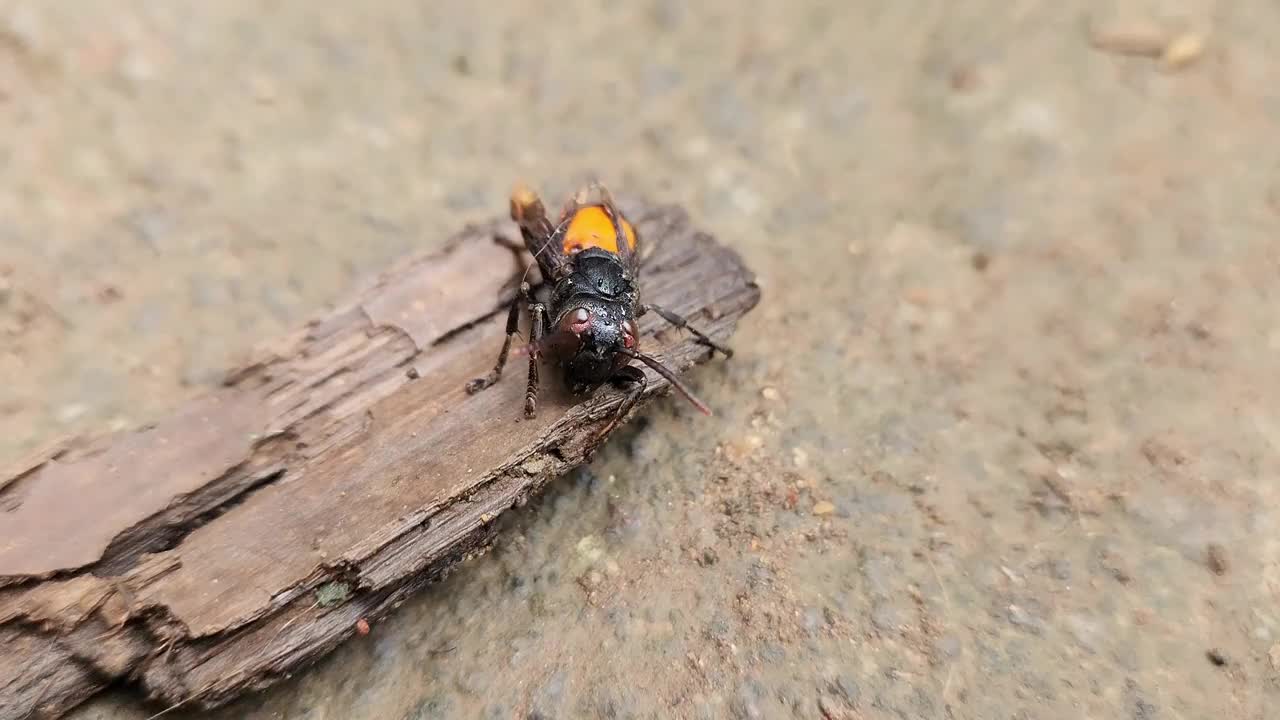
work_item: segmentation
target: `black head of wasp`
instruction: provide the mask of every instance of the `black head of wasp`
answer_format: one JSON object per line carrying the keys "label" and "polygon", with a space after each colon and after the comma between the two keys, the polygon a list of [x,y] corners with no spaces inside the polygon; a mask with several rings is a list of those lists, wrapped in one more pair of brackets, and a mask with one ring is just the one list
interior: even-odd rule
{"label": "black head of wasp", "polygon": [[[519,307],[522,301],[530,313],[529,366],[525,406],[525,417],[535,418],[538,388],[538,361],[544,353],[558,360],[571,392],[583,393],[607,383],[629,389],[610,422],[600,432],[601,437],[611,431],[643,395],[647,384],[646,374],[631,362],[637,361],[656,371],[704,414],[712,413],[664,364],[638,347],[637,319],[651,310],[672,325],[689,331],[698,341],[731,358],[732,352],[673,312],[641,301],[638,285],[640,238],[636,229],[617,208],[608,190],[595,182],[574,194],[566,203],[558,224],[552,224],[537,193],[523,186],[517,187],[510,199],[510,215],[520,229],[524,247],[535,259],[543,282],[535,289],[526,281],[527,269],[508,313],[506,334],[497,362],[488,375],[468,382],[466,390],[473,394],[495,384],[501,376],[519,325]],[[590,202],[591,190],[597,191],[598,199]]]}

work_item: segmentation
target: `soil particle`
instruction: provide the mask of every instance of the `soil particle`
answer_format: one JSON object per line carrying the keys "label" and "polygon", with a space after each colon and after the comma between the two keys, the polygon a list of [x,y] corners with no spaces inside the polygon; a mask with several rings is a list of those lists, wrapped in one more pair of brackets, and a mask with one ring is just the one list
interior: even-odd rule
{"label": "soil particle", "polygon": [[1211,543],[1206,546],[1206,563],[1210,570],[1216,575],[1220,576],[1225,575],[1229,572],[1230,566],[1226,549],[1221,544],[1215,543]]}

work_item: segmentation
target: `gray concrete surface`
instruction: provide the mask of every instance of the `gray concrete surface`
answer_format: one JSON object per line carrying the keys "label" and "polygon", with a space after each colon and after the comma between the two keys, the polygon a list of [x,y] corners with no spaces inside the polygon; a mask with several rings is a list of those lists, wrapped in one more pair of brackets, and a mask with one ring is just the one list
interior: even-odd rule
{"label": "gray concrete surface", "polygon": [[[741,250],[760,274],[766,298],[735,338],[738,357],[697,371],[691,382],[721,413],[706,420],[667,400],[626,431],[587,469],[509,518],[505,542],[306,674],[216,715],[220,718],[1133,718],[1273,718],[1280,695],[1280,384],[1280,141],[1279,5],[1262,0],[1127,3],[1123,16],[1099,2],[708,2],[577,0],[522,4],[377,0],[370,3],[5,0],[0,11],[0,455],[9,458],[62,432],[136,425],[199,390],[238,352],[293,325],[398,254],[437,241],[464,222],[504,211],[506,191],[521,178],[557,197],[593,171],[608,183],[687,204],[701,223]],[[79,720],[136,720],[155,713],[122,690],[77,712]],[[1123,54],[1171,48],[1169,59]]]}

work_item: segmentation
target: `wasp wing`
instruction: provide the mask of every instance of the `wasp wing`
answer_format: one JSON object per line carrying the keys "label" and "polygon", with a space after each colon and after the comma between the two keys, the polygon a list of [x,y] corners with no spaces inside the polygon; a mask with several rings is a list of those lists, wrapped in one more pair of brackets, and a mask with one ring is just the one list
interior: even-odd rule
{"label": "wasp wing", "polygon": [[512,220],[518,225],[526,248],[538,264],[543,280],[547,282],[554,282],[562,277],[567,270],[568,262],[556,240],[557,230],[551,223],[547,216],[544,204],[536,193],[527,187],[519,186],[512,194],[510,201],[510,212]]}
{"label": "wasp wing", "polygon": [[[640,266],[641,246],[641,240],[638,228],[632,223],[626,219],[618,208],[610,192],[602,185],[597,183],[594,187],[599,191],[601,198],[601,207],[609,218],[614,230],[617,253],[627,271],[628,275],[634,278]],[[624,221],[629,225],[635,239],[635,248],[629,240],[623,225]]]}

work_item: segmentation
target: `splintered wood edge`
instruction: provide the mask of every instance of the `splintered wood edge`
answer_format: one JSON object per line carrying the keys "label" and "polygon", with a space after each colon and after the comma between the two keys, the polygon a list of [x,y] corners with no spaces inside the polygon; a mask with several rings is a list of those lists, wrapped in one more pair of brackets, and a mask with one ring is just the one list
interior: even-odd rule
{"label": "splintered wood edge", "polygon": [[[215,632],[196,635],[177,609],[147,598],[147,592],[175,572],[199,573],[198,561],[181,556],[183,536],[171,548],[161,539],[191,523],[225,521],[208,513],[233,506],[240,496],[272,483],[292,465],[319,462],[342,449],[396,438],[394,429],[369,430],[366,407],[340,394],[306,414],[272,416],[257,433],[250,449],[206,485],[180,484],[188,492],[112,538],[102,557],[72,569],[7,579],[10,587],[0,587],[0,645],[12,650],[0,658],[0,719],[59,716],[111,682],[123,679],[137,684],[152,701],[207,709],[222,705],[246,691],[263,688],[323,656],[356,631],[357,621],[378,619],[490,542],[497,517],[584,461],[594,449],[593,433],[620,403],[621,395],[606,393],[570,406],[546,424],[532,441],[506,449],[505,457],[464,490],[415,515],[414,522],[391,523],[358,559],[321,565],[297,583],[271,588],[270,601]],[[222,394],[248,393],[250,413],[262,411],[252,398],[302,386],[302,396],[323,395],[326,385],[306,385],[299,377],[328,377],[327,356],[345,362],[344,347],[376,368],[356,378],[369,390],[369,404],[409,391],[395,378],[432,351],[481,341],[479,329],[501,312],[501,296],[515,265],[509,254],[492,253],[491,233],[509,229],[498,221],[466,228],[437,252],[402,259],[348,302],[262,350],[259,357],[231,373]],[[696,314],[711,336],[726,342],[741,318],[758,304],[761,292],[737,253],[690,226],[683,209],[624,201],[624,209],[646,236],[664,243],[641,279],[646,298]],[[426,272],[452,290],[444,300],[460,328],[397,313],[397,303],[384,301],[416,274]],[[663,348],[663,359],[679,373],[710,358],[710,350],[683,334]],[[38,481],[41,460],[20,464],[20,474],[0,480],[0,510],[7,491]],[[88,463],[131,441],[137,433],[96,444]],[[670,387],[653,374],[646,394],[633,413]],[[304,438],[315,448],[299,452],[279,438]],[[488,268],[476,268],[477,254],[491,260]],[[163,467],[178,467],[180,452]],[[325,415],[345,407],[345,416]],[[326,591],[333,602],[319,602]]]}

